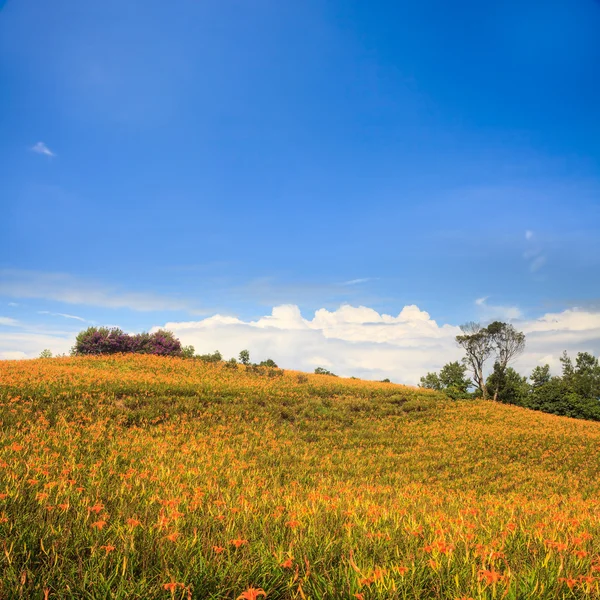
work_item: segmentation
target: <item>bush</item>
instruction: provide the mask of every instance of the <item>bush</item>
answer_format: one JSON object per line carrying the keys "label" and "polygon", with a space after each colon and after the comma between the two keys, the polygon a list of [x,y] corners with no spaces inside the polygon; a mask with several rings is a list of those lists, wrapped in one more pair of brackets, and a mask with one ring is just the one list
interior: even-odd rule
{"label": "bush", "polygon": [[196,358],[205,362],[219,362],[223,360],[222,355],[218,349],[214,353],[210,354],[197,355]]}
{"label": "bush", "polygon": [[126,334],[120,328],[90,327],[77,335],[76,343],[72,350],[73,355],[94,355],[124,353],[141,353],[168,356],[182,356],[182,349],[180,341],[175,337],[173,333],[165,330],[160,330],[152,334],[144,333],[133,335]]}
{"label": "bush", "polygon": [[314,372],[315,374],[326,375],[337,377],[337,375],[336,375],[330,371],[322,367],[317,367]]}

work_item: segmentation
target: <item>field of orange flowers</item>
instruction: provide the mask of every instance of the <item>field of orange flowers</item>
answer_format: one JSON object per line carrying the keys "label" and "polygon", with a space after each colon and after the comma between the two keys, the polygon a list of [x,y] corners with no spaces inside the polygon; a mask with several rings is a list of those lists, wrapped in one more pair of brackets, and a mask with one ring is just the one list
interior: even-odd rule
{"label": "field of orange flowers", "polygon": [[0,598],[155,599],[360,599],[600,598],[600,424],[563,418],[483,401],[452,402],[426,391],[396,385],[264,369],[256,372],[189,360],[142,356],[0,361]]}

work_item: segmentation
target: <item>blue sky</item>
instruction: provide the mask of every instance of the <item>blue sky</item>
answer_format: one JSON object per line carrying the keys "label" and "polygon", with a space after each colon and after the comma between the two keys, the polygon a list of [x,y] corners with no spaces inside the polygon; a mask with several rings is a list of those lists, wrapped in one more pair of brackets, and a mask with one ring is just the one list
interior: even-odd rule
{"label": "blue sky", "polygon": [[500,317],[531,320],[575,308],[596,314],[600,303],[600,1],[584,0],[421,2],[288,1],[54,2],[7,0],[0,11],[0,203],[0,334],[10,337],[0,351],[19,352],[15,334],[65,335],[86,322],[60,315],[137,330],[226,314],[251,323],[281,304],[296,304],[308,319],[321,307],[333,311],[346,304],[396,316],[404,306],[417,305],[439,323],[455,325],[469,319]]}

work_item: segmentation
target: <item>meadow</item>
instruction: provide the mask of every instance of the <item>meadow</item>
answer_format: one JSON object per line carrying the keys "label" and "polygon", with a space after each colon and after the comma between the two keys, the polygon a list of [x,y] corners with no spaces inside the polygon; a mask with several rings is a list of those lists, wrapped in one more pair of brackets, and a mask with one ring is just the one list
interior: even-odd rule
{"label": "meadow", "polygon": [[175,358],[119,355],[108,357],[0,361],[0,599],[281,599],[455,599],[600,598],[600,423],[569,419],[486,401],[449,401],[438,393],[398,385],[266,369],[256,370]]}

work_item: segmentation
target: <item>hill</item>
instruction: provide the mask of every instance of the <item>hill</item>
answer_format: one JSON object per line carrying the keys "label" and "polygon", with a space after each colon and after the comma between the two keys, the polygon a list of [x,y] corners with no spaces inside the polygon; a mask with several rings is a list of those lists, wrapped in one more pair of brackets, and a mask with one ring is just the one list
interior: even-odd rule
{"label": "hill", "polygon": [[262,598],[262,589],[268,598],[596,598],[600,596],[600,424],[563,418],[485,401],[453,402],[434,392],[391,384],[264,369],[235,368],[192,360],[141,356],[0,361],[0,598]]}

